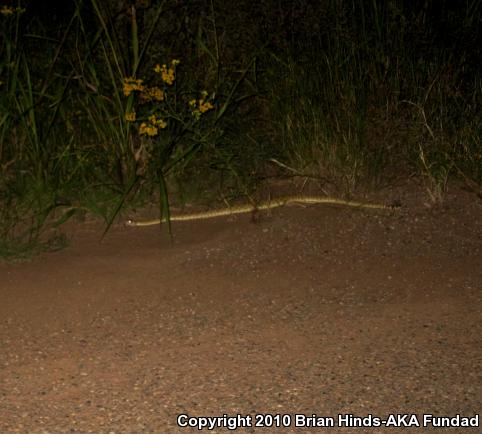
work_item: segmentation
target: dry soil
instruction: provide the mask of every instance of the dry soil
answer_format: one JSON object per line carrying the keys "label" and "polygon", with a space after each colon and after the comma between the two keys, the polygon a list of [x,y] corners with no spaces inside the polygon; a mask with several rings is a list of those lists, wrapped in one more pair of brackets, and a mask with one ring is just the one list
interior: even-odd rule
{"label": "dry soil", "polygon": [[[238,428],[238,433],[405,433],[406,428],[364,427],[354,430],[339,425],[338,415],[385,418],[391,414],[414,414],[421,425],[424,414],[475,417],[482,410],[482,201],[475,195],[452,186],[442,204],[431,205],[422,189],[391,190],[381,199],[401,201],[403,208],[397,212],[355,209],[326,205],[284,207],[262,215],[254,222],[249,215],[173,224],[173,242],[160,227],[128,228],[119,223],[99,242],[103,227],[98,221],[79,222],[69,227],[70,246],[61,251],[43,254],[27,264],[0,264],[0,433],[193,433],[199,430],[178,426],[178,415],[203,416],[252,416],[252,427]],[[318,416],[317,423],[337,423],[329,428],[296,426],[296,415]],[[482,428],[437,429],[428,425],[407,432],[482,432]],[[256,420],[271,424],[267,415],[281,415],[286,427],[255,427]],[[229,432],[219,427],[207,432]]]}

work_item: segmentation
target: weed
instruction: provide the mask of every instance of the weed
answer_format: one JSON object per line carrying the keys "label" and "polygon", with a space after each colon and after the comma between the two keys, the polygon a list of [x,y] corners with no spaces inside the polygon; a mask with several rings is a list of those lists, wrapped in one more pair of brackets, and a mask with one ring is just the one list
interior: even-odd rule
{"label": "weed", "polygon": [[45,22],[18,1],[17,5],[0,7],[0,209],[2,250],[15,252],[14,244],[36,250],[35,243],[44,240],[53,211],[64,205],[64,214],[54,222],[61,224],[80,210],[102,216],[108,229],[124,207],[157,198],[160,215],[169,216],[170,197],[174,191],[184,198],[249,195],[260,179],[272,174],[267,169],[274,161],[279,173],[335,184],[348,194],[365,183],[376,186],[416,175],[425,181],[431,201],[441,201],[450,178],[458,177],[478,193],[482,179],[481,107],[482,79],[477,61],[480,57],[482,3],[474,0],[455,7],[447,3],[437,8],[429,2],[329,0],[322,2],[298,2],[296,8],[284,8],[276,1],[253,2],[241,0],[231,9],[219,0],[187,2],[122,2],[77,0],[55,24]]}

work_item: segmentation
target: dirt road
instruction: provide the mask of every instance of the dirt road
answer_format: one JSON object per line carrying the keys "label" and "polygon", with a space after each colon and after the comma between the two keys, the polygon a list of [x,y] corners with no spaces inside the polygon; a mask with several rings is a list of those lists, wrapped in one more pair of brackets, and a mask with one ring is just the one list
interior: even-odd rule
{"label": "dirt road", "polygon": [[[473,417],[482,412],[482,202],[470,193],[454,189],[441,206],[425,207],[425,195],[399,191],[398,197],[405,207],[398,213],[327,206],[287,207],[277,210],[253,223],[248,215],[175,224],[173,245],[159,227],[137,228],[114,227],[102,244],[98,242],[102,227],[96,222],[77,224],[70,229],[71,245],[63,251],[41,255],[28,264],[0,264],[0,433],[192,433],[201,431],[177,424],[200,424],[205,420],[178,416],[220,416],[211,432],[229,432],[218,425],[234,423],[253,425],[230,432],[283,433],[404,432],[404,428],[364,427],[357,431],[345,427],[338,415],[374,416],[359,423],[370,424],[391,414],[418,415],[404,421],[423,425],[423,415]],[[449,432],[433,428],[436,418],[429,425],[408,432]],[[481,432],[481,427],[450,430],[458,433]],[[328,425],[332,418],[336,426],[324,428],[302,426],[311,423]],[[273,420],[262,414],[281,415]],[[267,427],[253,426],[261,420]],[[240,414],[238,419],[221,418]]]}

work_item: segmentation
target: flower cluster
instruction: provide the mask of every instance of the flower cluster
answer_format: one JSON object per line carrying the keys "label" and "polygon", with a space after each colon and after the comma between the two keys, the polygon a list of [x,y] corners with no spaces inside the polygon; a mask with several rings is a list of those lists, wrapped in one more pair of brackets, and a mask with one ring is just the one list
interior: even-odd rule
{"label": "flower cluster", "polygon": [[161,77],[164,83],[168,85],[172,85],[174,83],[175,79],[175,70],[176,66],[181,62],[175,58],[171,63],[169,67],[168,68],[166,64],[161,65],[157,64],[154,69],[155,73],[161,74]]}
{"label": "flower cluster", "polygon": [[161,118],[156,118],[155,113],[149,117],[149,123],[144,122],[140,124],[139,133],[141,135],[145,134],[151,137],[158,135],[159,129],[163,129],[167,127],[167,123]]}
{"label": "flower cluster", "polygon": [[[149,87],[144,85],[142,79],[129,78],[124,79],[123,91],[125,96],[129,96],[136,91],[140,93],[140,99],[142,103],[153,101],[163,101],[165,98],[165,94],[163,90],[156,86],[154,87]],[[148,122],[142,122],[139,127],[139,134],[151,137],[158,135],[159,129],[163,129],[167,127],[167,123],[160,117],[156,117],[153,113],[148,119]],[[137,119],[137,115],[135,111],[129,111],[125,113],[125,120],[129,122],[135,122]]]}
{"label": "flower cluster", "polygon": [[140,97],[142,102],[147,102],[155,100],[156,101],[163,101],[165,98],[165,94],[163,90],[156,86],[154,87],[145,87],[145,89],[141,92]]}
{"label": "flower cluster", "polygon": [[125,120],[129,122],[135,122],[136,120],[136,112],[126,112],[125,115]]}
{"label": "flower cluster", "polygon": [[196,99],[190,100],[189,104],[191,108],[193,116],[197,118],[198,120],[200,116],[208,111],[213,109],[214,107],[211,102],[205,100],[207,99],[208,93],[204,90],[201,94],[201,98],[197,100]]}
{"label": "flower cluster", "polygon": [[123,88],[123,92],[126,97],[128,97],[132,92],[137,91],[142,92],[145,90],[145,86],[143,84],[143,80],[141,79],[136,79],[132,77],[129,77],[124,79]]}
{"label": "flower cluster", "polygon": [[[132,77],[125,78],[123,84],[123,92],[126,97],[137,94],[139,103],[148,107],[141,110],[146,115],[138,117],[134,109],[128,109],[124,115],[127,122],[140,122],[139,129],[139,134],[154,137],[158,135],[159,131],[167,127],[167,118],[173,118],[185,122],[182,115],[178,113],[171,113],[172,107],[168,98],[170,94],[169,87],[173,85],[176,79],[176,66],[181,62],[175,59],[171,61],[169,65],[156,65],[154,71],[161,76],[162,84],[161,88],[157,86],[149,86],[144,84],[143,80]],[[213,104],[208,100],[208,92],[202,91],[200,99],[194,99],[189,102],[190,111],[192,117],[186,121],[191,123],[193,118],[197,122],[202,114],[206,113],[214,108]]]}

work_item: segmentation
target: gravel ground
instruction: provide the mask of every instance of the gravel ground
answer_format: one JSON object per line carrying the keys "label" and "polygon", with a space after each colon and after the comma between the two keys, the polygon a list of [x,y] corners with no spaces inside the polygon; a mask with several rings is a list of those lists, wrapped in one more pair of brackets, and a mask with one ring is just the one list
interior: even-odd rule
{"label": "gravel ground", "polygon": [[[156,227],[136,228],[114,227],[102,243],[98,242],[103,227],[94,221],[69,226],[70,246],[62,251],[41,255],[29,263],[0,265],[0,433],[162,433],[229,432],[227,425],[238,423],[238,433],[405,433],[404,423],[413,425],[409,432],[482,433],[482,202],[474,195],[453,187],[442,205],[426,206],[423,193],[407,189],[389,193],[404,205],[399,212],[348,209],[334,206],[286,207],[261,216],[254,224],[248,215],[174,224],[174,242]],[[459,420],[479,423],[478,427],[461,427],[449,430],[432,426],[447,420],[435,419],[424,428],[424,415],[473,418]],[[178,421],[195,424],[219,422],[213,429],[179,426]],[[357,430],[346,427],[347,422],[362,424]],[[394,427],[379,425],[386,418]]]}

